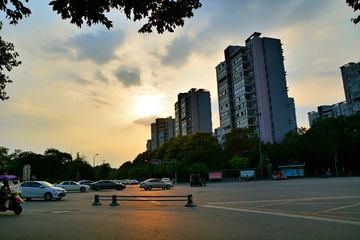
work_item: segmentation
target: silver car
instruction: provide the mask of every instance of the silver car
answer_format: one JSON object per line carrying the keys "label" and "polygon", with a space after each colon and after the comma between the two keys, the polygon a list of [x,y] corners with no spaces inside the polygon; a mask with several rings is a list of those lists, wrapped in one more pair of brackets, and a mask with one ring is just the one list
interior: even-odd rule
{"label": "silver car", "polygon": [[56,200],[60,200],[61,198],[66,197],[66,192],[67,191],[62,188],[53,186],[53,185],[45,181],[29,181],[21,183],[22,193],[21,192],[21,197],[27,199],[25,200],[30,200],[33,198],[45,198],[45,200],[49,201],[55,198]]}
{"label": "silver car", "polygon": [[172,187],[172,183],[170,182],[165,182],[160,179],[153,178],[151,179],[146,180],[142,182],[141,181],[139,187],[142,188],[144,188],[146,190],[152,190],[150,189],[155,188],[170,189]]}
{"label": "silver car", "polygon": [[65,189],[67,191],[78,191],[82,192],[89,191],[90,187],[87,185],[83,185],[79,184],[74,181],[64,181],[59,184],[54,184],[55,187],[59,187]]}

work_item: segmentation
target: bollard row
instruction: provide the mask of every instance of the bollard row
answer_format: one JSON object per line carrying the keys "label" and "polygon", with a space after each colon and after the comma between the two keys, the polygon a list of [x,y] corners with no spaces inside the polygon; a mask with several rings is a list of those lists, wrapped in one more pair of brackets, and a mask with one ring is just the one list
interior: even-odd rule
{"label": "bollard row", "polygon": [[[192,194],[184,195],[176,195],[170,196],[172,195],[164,196],[129,196],[105,195],[101,196],[97,194],[96,196],[95,194],[95,200],[93,204],[91,205],[102,205],[100,201],[100,197],[112,197],[112,201],[110,204],[110,206],[117,206],[120,204],[117,202],[117,198],[119,197],[128,198],[135,198],[139,197],[144,198],[159,198],[164,197],[168,198],[175,197],[187,197],[187,205],[186,203],[185,207],[193,207],[197,206],[193,203],[193,199]],[[183,201],[185,200],[173,199],[169,199],[165,200],[157,200],[160,201]],[[143,199],[141,200],[127,200],[130,201],[152,201],[147,199]]]}

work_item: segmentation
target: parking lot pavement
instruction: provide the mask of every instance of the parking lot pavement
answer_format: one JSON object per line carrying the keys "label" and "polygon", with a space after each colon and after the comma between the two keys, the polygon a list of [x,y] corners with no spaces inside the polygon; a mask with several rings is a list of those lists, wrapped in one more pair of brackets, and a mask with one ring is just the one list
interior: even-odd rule
{"label": "parking lot pavement", "polygon": [[[124,190],[120,191],[112,190],[92,191],[84,193],[69,192],[67,197],[60,201],[31,200],[23,204],[23,212],[18,216],[11,212],[0,212],[0,225],[5,227],[0,228],[1,239],[240,239],[357,239],[360,234],[360,206],[360,178],[332,179],[294,179],[283,181],[263,181],[244,183],[233,182],[219,183],[209,183],[204,187],[191,187],[187,184],[178,184],[168,190],[159,189],[148,191],[141,189],[137,186],[129,186]],[[145,196],[154,195],[175,195],[192,194],[195,207],[185,207],[186,201],[123,201],[118,198],[119,206],[110,206],[111,198],[100,198],[102,205],[93,206],[96,194],[103,195],[141,195]]]}
{"label": "parking lot pavement", "polygon": [[287,217],[308,219],[324,221],[346,223],[360,226],[360,196],[345,196],[343,197],[332,197],[316,198],[294,199],[272,200],[257,201],[210,203],[203,207],[209,207],[227,210],[250,212],[250,213],[263,214]]}

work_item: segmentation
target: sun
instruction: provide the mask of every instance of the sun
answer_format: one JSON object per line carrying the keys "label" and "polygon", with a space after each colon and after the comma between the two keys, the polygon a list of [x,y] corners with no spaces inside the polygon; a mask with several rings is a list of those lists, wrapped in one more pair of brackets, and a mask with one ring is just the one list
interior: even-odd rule
{"label": "sun", "polygon": [[159,113],[160,109],[158,102],[156,98],[156,97],[147,96],[143,96],[137,99],[137,112],[143,116],[157,115]]}

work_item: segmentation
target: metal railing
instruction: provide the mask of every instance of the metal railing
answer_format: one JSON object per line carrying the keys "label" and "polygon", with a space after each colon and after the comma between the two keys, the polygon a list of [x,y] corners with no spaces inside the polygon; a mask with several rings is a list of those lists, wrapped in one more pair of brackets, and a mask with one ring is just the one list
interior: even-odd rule
{"label": "metal railing", "polygon": [[[193,199],[192,194],[184,195],[162,195],[156,196],[136,195],[100,195],[96,194],[94,203],[91,205],[103,205],[100,201],[100,197],[105,198],[111,197],[112,199],[112,203],[111,201],[110,206],[118,206],[119,204],[117,201],[118,198],[125,198],[120,200],[122,201],[153,201],[155,200],[151,198],[169,198],[167,199],[156,199],[156,201],[187,201],[187,203],[184,207],[193,207],[197,206],[193,203]],[[185,199],[179,199],[181,198],[187,198]],[[174,198],[176,199],[171,199]]]}

